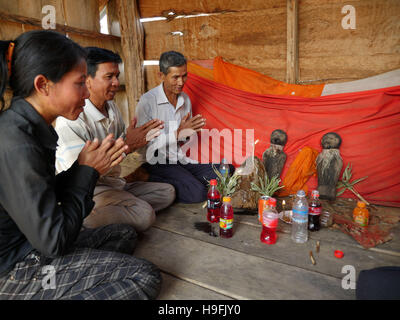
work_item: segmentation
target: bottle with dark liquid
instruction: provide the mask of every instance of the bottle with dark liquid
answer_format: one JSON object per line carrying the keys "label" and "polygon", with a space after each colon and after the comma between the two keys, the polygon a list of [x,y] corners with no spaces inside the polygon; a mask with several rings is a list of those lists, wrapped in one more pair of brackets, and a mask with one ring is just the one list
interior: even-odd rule
{"label": "bottle with dark liquid", "polygon": [[318,190],[313,190],[311,194],[311,200],[309,204],[308,225],[308,229],[311,231],[316,231],[320,230],[320,218],[322,210],[322,208],[321,204],[319,200],[319,194]]}
{"label": "bottle with dark liquid", "polygon": [[207,220],[211,223],[218,223],[219,221],[220,216],[221,198],[220,194],[217,188],[217,180],[213,179],[211,180],[210,181],[210,187],[207,196]]}

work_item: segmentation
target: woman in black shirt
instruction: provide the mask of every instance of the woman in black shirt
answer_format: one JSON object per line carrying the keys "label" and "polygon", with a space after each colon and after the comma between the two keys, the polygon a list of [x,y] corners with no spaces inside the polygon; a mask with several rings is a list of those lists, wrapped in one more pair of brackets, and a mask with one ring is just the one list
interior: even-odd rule
{"label": "woman in black shirt", "polygon": [[159,292],[161,280],[159,271],[152,263],[131,256],[136,242],[136,232],[132,227],[125,225],[111,225],[106,227],[81,231],[83,220],[93,208],[93,191],[98,177],[120,162],[127,147],[122,139],[114,140],[111,135],[102,141],[88,141],[82,150],[78,159],[70,169],[55,176],[55,153],[58,137],[51,124],[59,115],[71,120],[77,119],[89,95],[86,85],[86,52],[77,44],[63,35],[52,31],[32,31],[23,34],[14,41],[0,41],[0,106],[4,107],[3,96],[8,82],[14,95],[10,108],[0,113],[0,299],[154,299]]}

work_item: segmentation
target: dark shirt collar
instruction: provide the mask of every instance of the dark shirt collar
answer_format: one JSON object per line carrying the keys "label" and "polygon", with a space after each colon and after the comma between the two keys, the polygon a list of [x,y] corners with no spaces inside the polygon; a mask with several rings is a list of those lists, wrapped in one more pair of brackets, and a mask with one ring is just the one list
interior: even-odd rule
{"label": "dark shirt collar", "polygon": [[51,149],[56,150],[58,138],[57,134],[53,127],[48,125],[41,115],[36,111],[32,105],[22,98],[17,97],[12,100],[10,108],[12,111],[18,114],[32,124],[33,132],[43,146]]}

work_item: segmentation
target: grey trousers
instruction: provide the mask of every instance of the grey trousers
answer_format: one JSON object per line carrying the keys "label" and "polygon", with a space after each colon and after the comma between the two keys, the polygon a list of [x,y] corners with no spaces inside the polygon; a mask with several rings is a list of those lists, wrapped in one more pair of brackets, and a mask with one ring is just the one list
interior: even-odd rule
{"label": "grey trousers", "polygon": [[126,184],[123,190],[111,187],[96,187],[94,195],[95,206],[91,213],[84,221],[84,226],[88,228],[96,228],[111,224],[128,224],[134,227],[138,232],[142,232],[151,227],[155,220],[155,212],[163,209],[172,204],[175,199],[175,190],[172,185],[165,183],[141,182],[134,182]]}
{"label": "grey trousers", "polygon": [[87,229],[81,232],[74,246],[63,256],[54,258],[43,256],[35,249],[23,259],[17,263],[11,271],[0,278],[0,300],[51,300],[55,299],[82,300],[140,300],[155,299],[160,291],[162,279],[159,269],[153,264],[143,259],[136,258],[132,255],[137,239],[137,234],[133,227],[128,225],[111,225],[96,229]]}

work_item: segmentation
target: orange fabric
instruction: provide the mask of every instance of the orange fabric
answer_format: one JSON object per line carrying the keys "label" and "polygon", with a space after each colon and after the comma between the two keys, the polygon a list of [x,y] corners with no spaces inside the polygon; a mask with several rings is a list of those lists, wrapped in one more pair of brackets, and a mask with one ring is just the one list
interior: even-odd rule
{"label": "orange fabric", "polygon": [[303,85],[289,84],[272,78],[252,70],[226,62],[225,63],[221,57],[216,57],[214,60],[214,81],[224,84],[233,88],[249,92],[262,94],[286,95],[304,97],[320,97],[325,84],[315,85]]}
{"label": "orange fabric", "polygon": [[214,80],[213,71],[212,69],[209,69],[199,65],[193,62],[188,62],[187,67],[188,72],[192,73],[209,80]]}
{"label": "orange fabric", "polygon": [[[357,185],[358,192],[371,203],[400,206],[400,86],[353,93],[340,94],[311,98],[256,94],[234,89],[189,73],[188,80],[183,90],[190,96],[193,108],[193,115],[202,114],[207,120],[206,128],[222,131],[224,129],[234,135],[236,130],[242,132],[246,129],[254,129],[254,140],[260,140],[255,149],[255,155],[262,159],[262,154],[270,145],[270,133],[276,129],[282,129],[288,134],[288,142],[284,149],[287,159],[281,177],[284,181],[288,170],[300,150],[306,146],[321,151],[320,139],[326,132],[337,132],[343,140],[340,152],[343,159],[343,170],[350,161],[353,167],[353,179],[369,176]],[[246,136],[243,132],[243,136],[238,138],[242,142],[243,146],[228,141],[220,144],[217,162],[224,156],[225,143],[234,165],[240,165],[242,160],[237,154],[246,156]],[[212,146],[199,143],[201,152],[199,160],[203,159],[203,153],[210,152]],[[317,186],[317,179],[313,176],[306,182],[309,190]],[[341,196],[355,198],[354,194],[347,191]],[[251,155],[251,149],[247,156]]]}
{"label": "orange fabric", "polygon": [[291,194],[295,194],[299,190],[303,189],[307,194],[308,188],[306,184],[309,178],[317,173],[316,166],[316,159],[319,153],[316,149],[307,146],[302,148],[290,166],[281,184],[285,187],[279,191],[279,196],[287,196]]}

